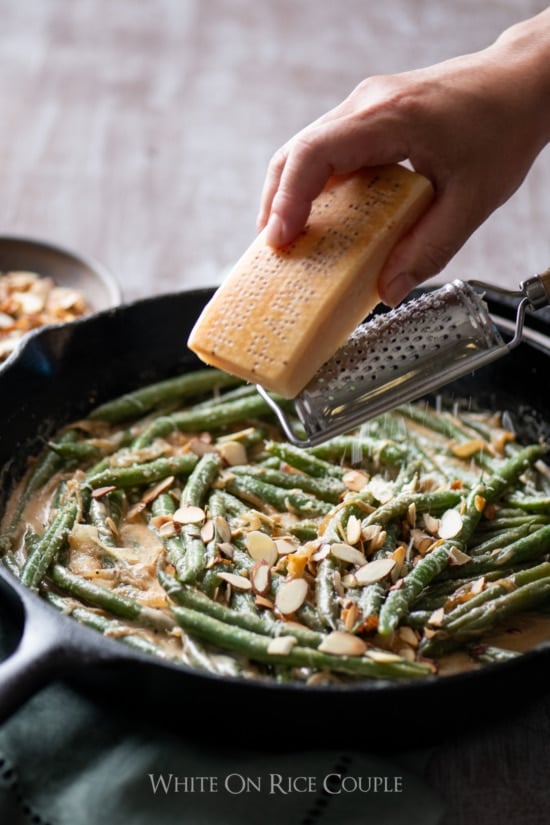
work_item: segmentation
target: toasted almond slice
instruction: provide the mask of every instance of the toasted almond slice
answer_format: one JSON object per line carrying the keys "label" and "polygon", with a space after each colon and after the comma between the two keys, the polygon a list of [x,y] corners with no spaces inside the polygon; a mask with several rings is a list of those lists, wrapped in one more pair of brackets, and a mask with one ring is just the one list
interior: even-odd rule
{"label": "toasted almond slice", "polygon": [[255,598],[255,604],[258,606],[273,610],[274,606],[273,602],[269,599],[261,595],[257,594]]}
{"label": "toasted almond slice", "polygon": [[450,565],[455,566],[459,566],[465,564],[471,560],[471,557],[456,547],[452,547],[449,552],[449,561]]}
{"label": "toasted almond slice", "polygon": [[317,562],[321,561],[329,555],[332,547],[328,544],[324,544],[313,554],[312,559]]}
{"label": "toasted almond slice", "polygon": [[231,573],[227,572],[218,572],[218,577],[224,580],[236,589],[243,590],[248,590],[252,589],[252,585],[250,580],[246,577]]}
{"label": "toasted almond slice", "polygon": [[145,493],[141,498],[142,502],[149,503],[156,499],[160,494],[171,487],[175,480],[175,476],[168,476],[162,480],[157,484]]}
{"label": "toasted almond slice", "polygon": [[439,536],[443,539],[450,539],[455,537],[462,531],[463,521],[461,514],[455,509],[449,509],[443,513],[440,519],[439,530]]}
{"label": "toasted almond slice", "polygon": [[248,460],[247,452],[245,447],[241,442],[235,441],[228,441],[218,444],[218,450],[223,460],[230,466],[234,466],[246,464]]}
{"label": "toasted almond slice", "polygon": [[214,537],[215,533],[214,523],[211,519],[207,519],[202,526],[200,531],[201,537],[203,542],[207,543],[211,541]]}
{"label": "toasted almond slice", "polygon": [[267,562],[260,560],[254,564],[250,572],[250,582],[251,580],[253,590],[260,595],[264,595],[267,591],[269,589],[271,576],[271,567]]}
{"label": "toasted almond slice", "polygon": [[164,538],[172,537],[172,536],[176,535],[177,531],[175,524],[172,520],[167,521],[160,526],[158,531],[160,536]]}
{"label": "toasted almond slice", "polygon": [[357,565],[362,565],[366,564],[366,558],[364,554],[357,549],[345,543],[334,543],[330,545],[330,552],[333,557],[345,562]]}
{"label": "toasted almond slice", "polygon": [[292,636],[280,636],[272,639],[268,645],[267,652],[271,655],[288,655],[297,643],[297,639]]}
{"label": "toasted almond slice", "polygon": [[414,648],[418,646],[419,641],[414,629],[405,625],[398,628],[398,634],[402,641],[408,645]]}
{"label": "toasted almond slice", "polygon": [[344,474],[342,480],[347,489],[356,492],[361,491],[369,481],[369,476],[363,472],[358,470],[350,470]]}
{"label": "toasted almond slice", "polygon": [[355,545],[360,541],[361,537],[361,522],[359,518],[355,515],[351,515],[348,520],[346,527],[346,538],[347,544],[351,545]]}
{"label": "toasted almond slice", "polygon": [[427,532],[434,536],[438,534],[439,526],[439,519],[436,518],[427,513],[424,513],[423,518],[424,526]]}
{"label": "toasted almond slice", "polygon": [[218,550],[225,556],[230,559],[232,559],[234,555],[234,547],[231,543],[227,542],[221,542],[217,544]]}
{"label": "toasted almond slice", "polygon": [[378,649],[371,649],[366,650],[366,654],[369,658],[378,663],[389,663],[402,661],[402,657],[395,653],[389,651]]}
{"label": "toasted almond slice", "polygon": [[173,515],[173,520],[183,525],[188,524],[197,524],[202,523],[205,519],[205,511],[199,507],[190,505],[178,508]]}
{"label": "toasted almond slice", "polygon": [[480,452],[490,452],[488,444],[483,439],[479,438],[463,442],[459,444],[456,444],[451,447],[452,453],[459,458],[470,458]]}
{"label": "toasted almond slice", "polygon": [[474,500],[474,504],[475,508],[478,512],[483,513],[484,510],[486,505],[486,500],[483,496],[479,495],[476,495]]}
{"label": "toasted almond slice", "polygon": [[214,518],[213,522],[217,537],[219,538],[221,542],[231,542],[231,529],[229,524],[225,517],[219,515]]}
{"label": "toasted almond slice", "polygon": [[92,498],[97,499],[102,497],[116,490],[116,486],[110,485],[108,486],[99,487],[93,490],[92,494]]}
{"label": "toasted almond slice", "polygon": [[262,560],[266,562],[271,566],[275,564],[278,558],[278,551],[275,542],[271,537],[259,530],[252,530],[246,534],[244,541],[246,547],[251,557],[256,561]]}
{"label": "toasted almond slice", "polygon": [[363,640],[353,634],[342,631],[333,631],[329,633],[318,647],[318,651],[334,655],[347,656],[361,656],[367,651],[367,645]]}
{"label": "toasted almond slice", "polygon": [[362,527],[362,536],[365,541],[372,541],[373,539],[377,539],[382,529],[379,524],[369,524]]}
{"label": "toasted almond slice", "polygon": [[381,580],[391,573],[396,563],[395,559],[390,558],[377,559],[366,564],[359,568],[355,573],[357,584],[361,586],[372,584]]}
{"label": "toasted almond slice", "polygon": [[275,604],[278,610],[285,615],[291,614],[298,610],[304,602],[307,596],[308,590],[308,582],[303,578],[295,578],[282,584],[279,589],[276,595]]}
{"label": "toasted almond slice", "polygon": [[428,625],[436,627],[441,626],[444,622],[445,616],[445,612],[443,606],[433,611],[428,620]]}
{"label": "toasted almond slice", "polygon": [[287,555],[296,551],[297,547],[290,541],[286,539],[275,539],[275,545],[279,556]]}

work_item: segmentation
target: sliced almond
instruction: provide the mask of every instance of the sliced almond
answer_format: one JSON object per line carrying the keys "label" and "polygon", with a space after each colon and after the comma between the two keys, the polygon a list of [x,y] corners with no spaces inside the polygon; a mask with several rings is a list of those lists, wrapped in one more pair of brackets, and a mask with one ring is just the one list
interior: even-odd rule
{"label": "sliced almond", "polygon": [[198,524],[203,522],[206,516],[205,511],[199,507],[190,505],[178,508],[173,515],[173,520],[183,525],[188,524]]}
{"label": "sliced almond", "polygon": [[349,491],[360,492],[369,481],[369,476],[364,472],[356,470],[350,470],[343,475],[342,481]]}
{"label": "sliced almond", "polygon": [[382,530],[381,526],[378,524],[368,524],[362,527],[362,536],[365,541],[371,541],[378,538],[379,535]]}
{"label": "sliced almond", "polygon": [[317,562],[325,559],[330,553],[332,547],[328,544],[323,544],[312,556],[313,560]]}
{"label": "sliced almond", "polygon": [[271,568],[269,564],[262,560],[255,563],[250,572],[250,582],[251,580],[253,590],[260,595],[264,595],[268,590],[270,586],[271,576]]}
{"label": "sliced almond", "polygon": [[423,514],[423,520],[424,526],[427,532],[434,536],[438,534],[439,526],[439,519],[436,518],[427,513]]}
{"label": "sliced almond", "polygon": [[282,584],[279,589],[276,596],[275,603],[276,608],[284,615],[288,615],[293,613],[301,607],[307,597],[308,589],[308,582],[303,578],[295,578]]}
{"label": "sliced almond", "polygon": [[362,565],[366,564],[366,557],[362,552],[348,544],[342,543],[334,543],[330,545],[330,552],[333,557],[345,562],[357,565]]}
{"label": "sliced almond", "polygon": [[367,651],[367,645],[363,640],[353,634],[342,631],[334,631],[329,633],[318,647],[319,652],[342,656],[361,656]]}
{"label": "sliced almond", "polygon": [[351,515],[348,520],[346,527],[346,540],[347,544],[351,545],[355,545],[360,541],[361,537],[361,522],[359,518],[355,515]]}
{"label": "sliced almond", "polygon": [[275,542],[271,537],[259,530],[252,530],[246,534],[244,541],[246,547],[251,557],[256,561],[266,561],[271,567],[275,564],[278,558],[278,551]]}
{"label": "sliced almond", "polygon": [[257,594],[255,598],[255,604],[258,606],[273,610],[274,606],[273,602],[269,599],[261,595]]}
{"label": "sliced almond", "polygon": [[229,559],[233,559],[235,549],[233,545],[229,542],[219,542],[216,546],[220,553]]}
{"label": "sliced almond", "polygon": [[240,575],[227,572],[218,573],[218,577],[229,583],[233,588],[241,590],[250,590],[252,587],[251,581],[247,578]]}
{"label": "sliced almond", "polygon": [[200,533],[203,542],[207,543],[211,541],[214,537],[215,533],[214,523],[211,519],[207,519],[201,527]]}
{"label": "sliced almond", "polygon": [[480,452],[490,452],[488,445],[483,439],[479,438],[480,439],[472,439],[458,444],[454,444],[451,448],[452,453],[459,458],[470,458]]}
{"label": "sliced almond", "polygon": [[168,476],[146,492],[141,498],[142,502],[149,503],[155,500],[161,493],[165,491],[171,487],[175,480],[175,476]]}
{"label": "sliced almond", "polygon": [[474,501],[474,505],[477,512],[483,513],[484,510],[486,505],[486,500],[483,496],[479,495],[476,495]]}
{"label": "sliced almond", "polygon": [[440,519],[439,530],[439,536],[443,539],[450,539],[455,537],[462,531],[463,521],[461,514],[455,509],[449,509],[443,513]]}
{"label": "sliced almond", "polygon": [[389,651],[378,649],[371,649],[373,648],[367,650],[366,654],[369,658],[378,663],[389,663],[402,661],[402,657],[395,653]]}
{"label": "sliced almond", "polygon": [[218,445],[218,450],[223,460],[230,466],[234,466],[246,464],[248,460],[247,452],[245,447],[241,442],[235,441],[227,441]]}
{"label": "sliced almond", "polygon": [[93,490],[92,494],[92,498],[97,499],[102,497],[116,490],[116,486],[110,485],[108,486],[99,487]]}
{"label": "sliced almond", "polygon": [[361,586],[372,584],[381,580],[390,574],[396,563],[395,559],[389,558],[377,559],[366,564],[359,568],[354,574],[358,585]]}
{"label": "sliced almond", "polygon": [[286,539],[275,539],[275,545],[279,556],[287,555],[296,551],[296,546],[290,541]]}
{"label": "sliced almond", "polygon": [[414,648],[418,647],[418,637],[414,629],[408,626],[401,626],[398,630],[398,635],[402,641]]}
{"label": "sliced almond", "polygon": [[225,517],[218,515],[213,520],[215,531],[217,536],[221,542],[231,542],[231,529],[229,524]]}
{"label": "sliced almond", "polygon": [[268,645],[267,652],[271,655],[288,655],[297,643],[297,639],[292,636],[280,636],[272,639],[271,640]]}
{"label": "sliced almond", "polygon": [[465,564],[471,560],[471,557],[456,547],[452,547],[449,552],[449,561],[450,565],[455,566],[459,566]]}

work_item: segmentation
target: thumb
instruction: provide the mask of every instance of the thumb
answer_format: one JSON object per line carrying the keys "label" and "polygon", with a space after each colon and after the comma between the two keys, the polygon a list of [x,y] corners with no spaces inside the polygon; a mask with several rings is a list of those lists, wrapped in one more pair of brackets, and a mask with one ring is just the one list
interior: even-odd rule
{"label": "thumb", "polygon": [[439,273],[464,244],[476,227],[465,220],[468,209],[457,207],[458,201],[448,192],[440,195],[411,229],[395,246],[385,264],[379,278],[378,287],[381,300],[389,306],[395,306],[407,296],[411,290],[427,279]]}

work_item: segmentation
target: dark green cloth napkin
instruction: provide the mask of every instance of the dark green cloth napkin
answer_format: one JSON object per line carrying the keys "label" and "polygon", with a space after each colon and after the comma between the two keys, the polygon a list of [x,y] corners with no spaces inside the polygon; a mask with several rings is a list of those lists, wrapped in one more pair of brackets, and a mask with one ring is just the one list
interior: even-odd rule
{"label": "dark green cloth napkin", "polygon": [[[224,825],[353,825],[361,823],[408,825],[412,822],[434,825],[441,822],[442,804],[421,778],[425,753],[409,753],[393,757],[337,750],[309,752],[298,731],[288,731],[294,747],[285,754],[239,750],[238,721],[229,719],[220,729],[220,747],[205,747],[158,729],[153,724],[116,718],[112,713],[61,684],[52,684],[31,700],[0,728],[0,822],[12,825],[98,825]],[[154,721],[158,708],[144,707],[144,714]]]}

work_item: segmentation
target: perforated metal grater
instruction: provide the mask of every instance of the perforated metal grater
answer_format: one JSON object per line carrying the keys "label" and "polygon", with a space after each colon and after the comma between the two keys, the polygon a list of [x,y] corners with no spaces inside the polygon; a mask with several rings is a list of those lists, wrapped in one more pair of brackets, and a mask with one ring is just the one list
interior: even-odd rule
{"label": "perforated metal grater", "polygon": [[[399,405],[419,398],[466,374],[474,371],[507,353],[521,341],[526,310],[541,308],[550,304],[550,269],[521,283],[517,291],[502,289],[480,281],[455,281],[412,300],[359,326],[344,345],[320,369],[311,381],[293,401],[295,416],[294,424],[279,404],[261,386],[256,388],[276,414],[287,438],[300,447],[311,447],[346,431]],[[510,341],[505,341],[489,313],[483,294],[486,290],[519,299],[513,336]],[[301,432],[297,423],[302,425],[305,436]]]}

